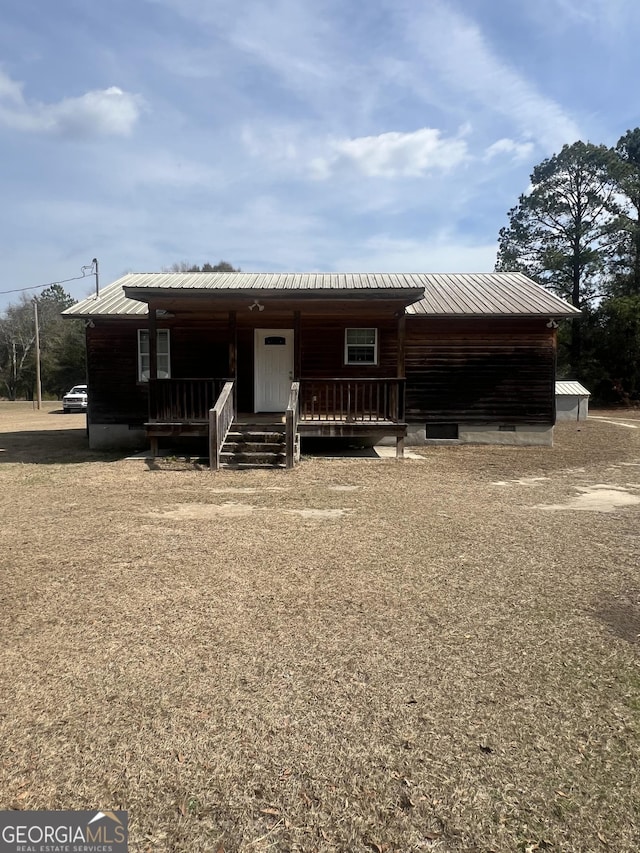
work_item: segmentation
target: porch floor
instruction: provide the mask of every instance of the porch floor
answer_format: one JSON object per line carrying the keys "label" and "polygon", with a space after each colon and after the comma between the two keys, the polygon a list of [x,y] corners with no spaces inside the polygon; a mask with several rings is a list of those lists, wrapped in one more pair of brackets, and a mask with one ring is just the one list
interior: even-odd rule
{"label": "porch floor", "polygon": [[[310,437],[323,438],[334,437],[353,438],[367,436],[391,436],[402,439],[407,433],[407,424],[388,420],[334,420],[330,415],[312,418],[301,413],[298,422],[298,431],[301,437]],[[193,420],[175,421],[154,420],[145,423],[146,434],[151,439],[163,437],[208,437],[209,425],[208,420]],[[235,416],[234,423],[241,425],[265,425],[285,422],[285,412],[243,412]]]}

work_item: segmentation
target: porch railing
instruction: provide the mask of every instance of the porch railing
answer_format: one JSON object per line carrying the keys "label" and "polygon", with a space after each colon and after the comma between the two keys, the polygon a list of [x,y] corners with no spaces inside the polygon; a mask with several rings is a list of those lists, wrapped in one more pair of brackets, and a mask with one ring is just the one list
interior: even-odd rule
{"label": "porch railing", "polygon": [[296,381],[291,383],[291,388],[287,408],[285,413],[286,431],[286,468],[293,468],[295,463],[296,443],[296,436],[298,431],[299,413],[300,409],[299,404],[300,383]]}
{"label": "porch railing", "polygon": [[303,379],[300,383],[300,416],[302,420],[362,422],[387,421],[402,422],[404,418],[405,380],[401,378],[339,378],[325,378]]}
{"label": "porch railing", "polygon": [[210,469],[219,470],[220,464],[221,450],[234,419],[235,415],[234,392],[234,383],[230,381],[225,383],[216,403],[209,413],[209,459]]}
{"label": "porch railing", "polygon": [[166,422],[208,421],[209,413],[215,404],[227,380],[215,378],[182,378],[178,379],[149,379],[149,417],[151,421]]}

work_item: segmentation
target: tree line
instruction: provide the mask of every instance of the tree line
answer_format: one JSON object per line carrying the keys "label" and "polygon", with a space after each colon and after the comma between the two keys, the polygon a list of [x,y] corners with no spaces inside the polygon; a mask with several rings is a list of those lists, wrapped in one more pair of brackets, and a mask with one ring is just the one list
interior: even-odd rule
{"label": "tree line", "polygon": [[186,261],[182,261],[174,263],[166,271],[179,273],[184,272],[241,272],[240,268],[235,268],[228,262],[222,260],[213,265],[206,261],[202,266]]}
{"label": "tree line", "polygon": [[581,310],[580,318],[563,322],[559,331],[558,376],[577,379],[589,387],[596,401],[626,404],[640,402],[640,127],[625,133],[613,148],[577,141],[536,166],[531,175],[530,186],[508,213],[508,224],[500,230],[496,271],[522,271]]}
{"label": "tree line", "polygon": [[[0,317],[0,396],[11,400],[36,398],[36,345],[35,312],[37,307],[39,331],[42,393],[45,398],[60,399],[73,385],[86,382],[86,365],[84,325],[81,320],[63,319],[60,312],[74,304],[74,299],[57,283],[42,290],[38,296],[30,297],[23,295],[18,302],[9,305]],[[201,266],[184,261],[173,264],[168,271],[177,272],[235,272],[240,271],[222,259],[217,264],[205,263]]]}
{"label": "tree line", "polygon": [[36,390],[36,336],[35,313],[37,307],[40,347],[41,379],[43,396],[58,400],[72,385],[86,381],[84,324],[79,321],[64,320],[60,313],[76,301],[58,284],[53,284],[44,289],[38,296],[29,298],[24,294],[17,303],[9,305],[0,319],[0,395],[12,400],[21,399],[34,399]]}

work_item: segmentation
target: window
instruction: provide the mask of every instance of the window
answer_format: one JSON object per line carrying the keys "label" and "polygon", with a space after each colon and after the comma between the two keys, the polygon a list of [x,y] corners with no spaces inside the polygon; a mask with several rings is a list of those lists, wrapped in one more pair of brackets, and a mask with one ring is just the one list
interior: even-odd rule
{"label": "window", "polygon": [[[170,378],[170,341],[169,330],[165,329],[157,330],[157,374],[158,378]],[[138,381],[145,382],[149,380],[150,372],[149,333],[147,329],[138,329]]]}
{"label": "window", "polygon": [[347,328],[345,335],[345,364],[377,364],[377,329],[373,328]]}

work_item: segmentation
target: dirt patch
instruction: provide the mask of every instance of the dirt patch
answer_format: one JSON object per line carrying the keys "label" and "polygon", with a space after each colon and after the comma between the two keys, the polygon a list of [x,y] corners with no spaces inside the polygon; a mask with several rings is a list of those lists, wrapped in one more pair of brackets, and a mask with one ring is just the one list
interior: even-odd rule
{"label": "dirt patch", "polygon": [[344,484],[342,485],[328,485],[328,489],[332,491],[357,491],[360,487],[356,485],[350,485]]}
{"label": "dirt patch", "polygon": [[523,477],[509,481],[496,481],[491,485],[502,486],[514,485],[531,486],[537,486],[547,481],[551,478],[545,477]]}
{"label": "dirt patch", "polygon": [[630,643],[636,644],[640,643],[640,590],[634,588],[622,591],[603,602],[597,602],[595,610],[596,616],[612,631],[618,636]]}
{"label": "dirt patch", "polygon": [[283,492],[289,489],[286,487],[267,486],[263,487],[234,487],[210,488],[208,491],[213,494],[256,494],[264,492]]}
{"label": "dirt patch", "polygon": [[[153,513],[153,517],[160,520],[214,520],[218,518],[241,518],[250,516],[257,512],[264,512],[265,508],[252,505],[234,502],[226,502],[221,504],[211,504],[197,503],[181,504],[172,508]],[[269,511],[272,515],[279,512],[291,515],[297,515],[303,518],[319,520],[336,520],[341,518],[350,510],[341,508],[321,509],[323,508],[278,509],[270,508]]]}
{"label": "dirt patch", "polygon": [[638,429],[638,425],[633,423],[629,423],[619,419],[606,418],[601,416],[592,416],[594,420],[600,420],[613,425],[630,429]]}
{"label": "dirt patch", "polygon": [[228,502],[221,504],[182,504],[170,509],[164,510],[153,515],[159,518],[165,519],[186,520],[192,519],[203,520],[212,520],[218,517],[240,518],[245,516],[252,515],[257,508],[251,505],[232,502]]}
{"label": "dirt patch", "polygon": [[298,515],[304,518],[322,520],[336,520],[342,518],[350,510],[346,509],[325,509],[303,508],[301,509],[294,509],[284,510],[289,514],[294,515]]}
{"label": "dirt patch", "polygon": [[612,487],[605,484],[597,484],[590,487],[575,487],[581,494],[565,503],[559,504],[538,505],[533,508],[549,511],[573,510],[593,512],[609,513],[623,507],[628,507],[640,504],[640,497],[627,489],[620,486]]}

